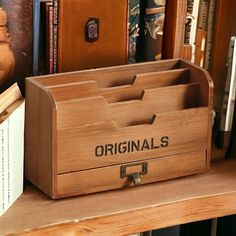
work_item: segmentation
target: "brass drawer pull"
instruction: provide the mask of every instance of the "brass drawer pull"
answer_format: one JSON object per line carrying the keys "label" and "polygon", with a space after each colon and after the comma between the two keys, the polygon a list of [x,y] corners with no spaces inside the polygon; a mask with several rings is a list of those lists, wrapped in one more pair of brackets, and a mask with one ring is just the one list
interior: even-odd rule
{"label": "brass drawer pull", "polygon": [[134,186],[138,186],[141,185],[141,181],[140,174],[138,173],[134,173],[136,174],[131,174],[129,177],[129,178],[134,184]]}
{"label": "brass drawer pull", "polygon": [[123,178],[128,178],[128,180],[133,182],[134,186],[138,186],[141,185],[141,175],[146,175],[148,172],[148,166],[146,162],[141,162],[143,163],[139,163],[123,165],[121,166],[120,177]]}

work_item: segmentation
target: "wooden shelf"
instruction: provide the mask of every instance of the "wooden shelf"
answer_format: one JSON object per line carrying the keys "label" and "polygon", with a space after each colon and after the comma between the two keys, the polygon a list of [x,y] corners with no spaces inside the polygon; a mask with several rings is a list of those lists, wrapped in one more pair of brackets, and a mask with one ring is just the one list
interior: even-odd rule
{"label": "wooden shelf", "polygon": [[80,197],[71,198],[60,200],[51,200],[32,186],[28,186],[23,194],[16,202],[0,219],[0,235],[12,234],[21,235],[48,235],[52,232],[57,235],[63,235],[63,232],[84,233],[100,233],[112,235],[121,235],[153,229],[160,228],[201,220],[232,214],[236,213],[236,160],[223,160],[213,164],[211,170],[206,173],[178,179],[117,191],[112,191]]}

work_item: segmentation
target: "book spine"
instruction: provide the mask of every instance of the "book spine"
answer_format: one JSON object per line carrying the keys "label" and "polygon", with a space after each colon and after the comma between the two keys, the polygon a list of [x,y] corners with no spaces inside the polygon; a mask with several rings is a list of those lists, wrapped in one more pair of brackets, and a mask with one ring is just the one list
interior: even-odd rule
{"label": "book spine", "polygon": [[58,43],[57,39],[58,33],[58,27],[59,26],[55,25],[53,27],[53,73],[57,73],[57,67],[58,53],[58,49],[57,45]]}
{"label": "book spine", "polygon": [[0,152],[0,216],[2,215],[5,208],[4,205],[4,159],[3,150],[4,152],[3,147],[3,135],[4,131],[2,123],[0,126],[0,149],[1,147]]}
{"label": "book spine", "polygon": [[33,34],[33,75],[38,75],[39,71],[39,40],[40,22],[40,0],[34,0],[33,3],[33,29],[34,27]]}
{"label": "book spine", "polygon": [[58,55],[58,0],[54,0],[53,3],[53,73],[57,73],[58,69],[57,67]]}
{"label": "book spine", "polygon": [[163,34],[165,15],[165,1],[160,1],[148,0],[147,3],[146,10],[144,18],[144,27],[143,44],[145,48],[144,59],[144,60],[148,61],[155,60],[159,60],[162,58],[163,38]]}
{"label": "book spine", "polygon": [[23,169],[24,143],[24,117],[25,105],[23,101],[20,106],[14,111],[8,119],[8,136],[9,150],[9,154],[8,156],[10,161],[9,164],[10,168],[9,172],[10,180],[10,187],[8,193],[10,201],[8,207],[10,207],[16,199],[20,196],[23,191]]}
{"label": "book spine", "polygon": [[185,26],[184,43],[183,55],[185,59],[190,61],[193,62],[194,62],[195,47],[195,42],[197,26],[198,13],[199,9],[199,4],[200,0],[188,0],[187,3],[187,13]]}
{"label": "book spine", "polygon": [[6,200],[7,208],[9,208],[11,201],[11,175],[10,152],[10,119],[8,119],[6,123],[7,127],[6,125]]}
{"label": "book spine", "polygon": [[205,48],[206,42],[207,28],[208,18],[209,0],[202,0],[200,1],[199,12],[198,22],[197,26],[196,37],[195,45],[196,43],[195,50],[195,54],[194,63],[202,67],[204,66],[204,62]]}
{"label": "book spine", "polygon": [[217,146],[221,148],[228,148],[230,143],[230,139],[233,123],[234,111],[235,107],[236,85],[236,38],[232,37],[230,41],[229,47],[228,60],[228,67],[227,78],[226,78],[224,94],[222,108],[221,107],[220,125],[220,129],[217,142]]}
{"label": "book spine", "polygon": [[56,24],[57,26],[58,22],[58,0],[53,0],[54,13],[53,14],[53,20],[54,24]]}
{"label": "book spine", "polygon": [[52,5],[50,4],[48,7],[48,39],[48,58],[49,62],[48,65],[49,69],[49,73],[52,74],[54,71],[54,53],[54,32],[53,34],[54,27],[53,22],[54,10]]}
{"label": "book spine", "polygon": [[139,22],[140,14],[140,0],[129,0],[129,20],[128,24],[129,28],[129,40],[128,59],[129,63],[135,63],[136,52],[136,48],[137,38],[139,35],[140,26]]}
{"label": "book spine", "polygon": [[208,70],[210,69],[211,64],[212,52],[213,48],[214,32],[214,27],[216,14],[216,10],[217,0],[210,0],[209,7],[208,19],[207,32],[205,55],[205,60],[204,68]]}
{"label": "book spine", "polygon": [[9,149],[9,124],[8,119],[7,121],[2,123],[0,132],[1,132],[1,157],[1,188],[2,186],[1,193],[1,209],[0,214],[3,214],[9,206],[10,204],[10,168]]}
{"label": "book spine", "polygon": [[23,191],[23,169],[24,137],[24,101],[7,119],[5,119],[0,125],[0,172],[0,216],[7,210],[20,195]]}

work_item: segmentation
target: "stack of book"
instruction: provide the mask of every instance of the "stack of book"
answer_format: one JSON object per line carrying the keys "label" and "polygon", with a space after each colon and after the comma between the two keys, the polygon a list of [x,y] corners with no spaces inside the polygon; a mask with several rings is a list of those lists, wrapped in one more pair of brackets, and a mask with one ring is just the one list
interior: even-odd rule
{"label": "stack of book", "polygon": [[20,91],[16,83],[0,95],[0,162],[0,216],[6,211],[21,194],[23,191],[23,164],[24,142],[24,100],[21,95]]}

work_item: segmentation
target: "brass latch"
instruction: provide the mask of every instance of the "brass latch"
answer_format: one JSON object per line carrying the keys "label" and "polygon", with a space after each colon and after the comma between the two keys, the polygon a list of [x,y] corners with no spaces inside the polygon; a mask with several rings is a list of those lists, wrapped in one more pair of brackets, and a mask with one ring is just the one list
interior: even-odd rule
{"label": "brass latch", "polygon": [[148,166],[146,162],[141,162],[143,163],[139,163],[123,165],[121,167],[120,176],[121,178],[125,178],[127,177],[129,181],[132,181],[135,187],[136,186],[141,185],[141,175],[146,175],[148,172]]}

